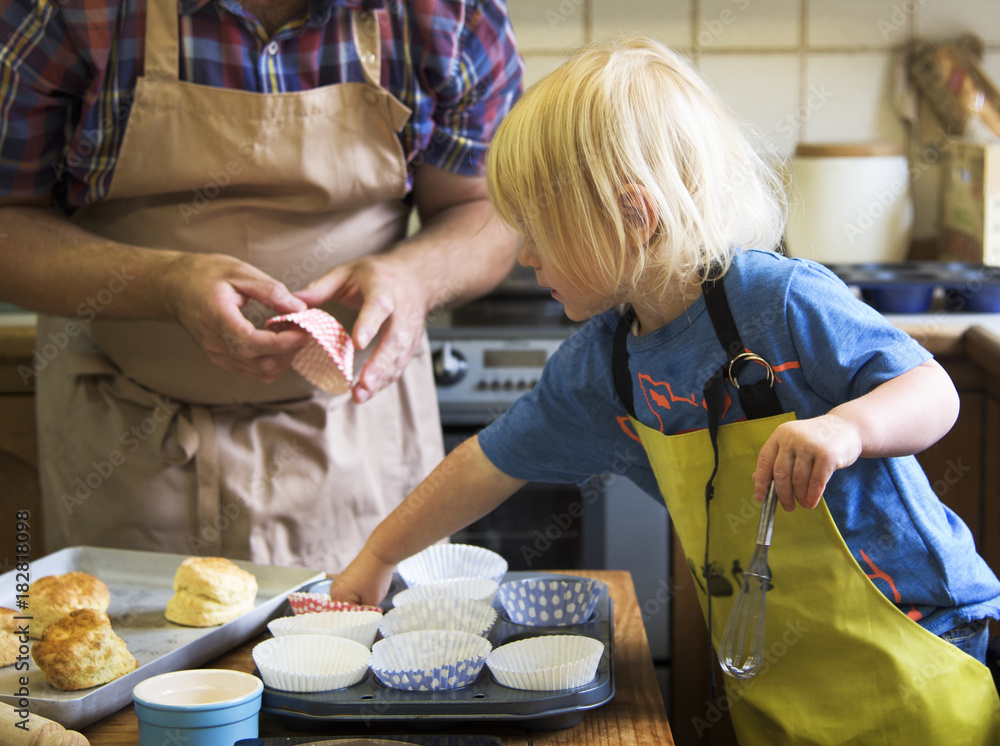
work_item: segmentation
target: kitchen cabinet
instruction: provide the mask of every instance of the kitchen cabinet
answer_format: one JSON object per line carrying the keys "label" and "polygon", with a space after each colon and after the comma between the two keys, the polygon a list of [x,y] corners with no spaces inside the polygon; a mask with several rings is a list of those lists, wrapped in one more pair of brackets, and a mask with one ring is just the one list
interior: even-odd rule
{"label": "kitchen cabinet", "polygon": [[[954,427],[941,441],[917,456],[938,496],[971,527],[979,552],[998,575],[1000,571],[1000,464],[1000,335],[993,328],[937,323],[931,318],[915,323],[896,323],[932,352],[953,379],[961,397],[961,413]],[[678,743],[718,746],[736,745],[736,739],[728,714],[711,698],[707,631],[686,563],[675,536],[672,567],[679,569],[673,578],[672,659],[672,686],[668,712],[674,736]],[[717,693],[722,694],[723,673],[716,665]],[[1000,634],[1000,627],[994,623],[990,634]]]}

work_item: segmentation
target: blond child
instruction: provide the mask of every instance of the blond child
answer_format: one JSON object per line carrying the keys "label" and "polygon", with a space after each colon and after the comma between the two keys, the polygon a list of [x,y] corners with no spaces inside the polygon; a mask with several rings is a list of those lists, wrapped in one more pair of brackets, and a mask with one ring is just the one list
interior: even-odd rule
{"label": "blond child", "polygon": [[1000,583],[977,553],[969,529],[938,499],[913,455],[947,433],[957,417],[958,399],[951,381],[929,353],[859,300],[822,265],[776,254],[784,224],[780,182],[741,126],[687,62],[655,42],[637,38],[587,46],[528,91],[499,128],[487,157],[490,197],[498,216],[524,236],[519,259],[576,321],[591,320],[551,358],[538,385],[489,427],[460,446],[374,531],[361,553],[331,586],[333,598],[374,604],[385,596],[395,564],[485,515],[529,480],[568,482],[617,470],[666,504],[696,579],[714,645],[718,645],[736,594],[715,596],[712,581],[752,557],[757,524],[746,512],[764,498],[772,482],[781,506],[773,531],[765,640],[783,650],[749,682],[726,677],[733,717],[741,743],[946,743],[959,731],[967,743],[998,743],[1000,703],[984,660],[987,618],[1000,618]]}

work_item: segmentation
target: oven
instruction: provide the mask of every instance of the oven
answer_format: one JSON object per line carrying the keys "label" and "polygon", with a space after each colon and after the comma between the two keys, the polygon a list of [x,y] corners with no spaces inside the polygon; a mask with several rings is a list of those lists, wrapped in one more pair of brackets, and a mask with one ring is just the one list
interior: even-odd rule
{"label": "oven", "polygon": [[[624,569],[632,574],[655,664],[666,694],[669,679],[670,529],[666,510],[623,476],[601,475],[582,486],[571,484],[529,483],[497,509],[452,537],[452,541],[488,547],[504,556],[512,570],[581,569]],[[427,320],[446,450],[450,450],[497,418],[513,401],[535,385],[549,356],[580,327],[564,316],[561,305],[537,287],[533,272],[515,271],[493,294]]]}
{"label": "oven", "polygon": [[[445,448],[448,452],[497,418],[521,395],[531,389],[537,382],[546,361],[574,329],[567,327],[514,327],[492,326],[453,326],[429,331]],[[453,541],[488,547],[504,556],[512,570],[601,568],[604,563],[604,536],[605,490],[603,480],[596,479],[585,485],[530,482],[495,510],[452,537]]]}

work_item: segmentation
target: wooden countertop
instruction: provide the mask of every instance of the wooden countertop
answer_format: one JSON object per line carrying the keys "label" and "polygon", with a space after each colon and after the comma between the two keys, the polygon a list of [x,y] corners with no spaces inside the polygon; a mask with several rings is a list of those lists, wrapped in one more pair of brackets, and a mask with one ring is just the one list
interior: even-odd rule
{"label": "wooden countertop", "polygon": [[[489,734],[499,736],[504,746],[551,746],[575,744],[621,744],[625,746],[670,746],[674,743],[656,678],[639,606],[630,574],[623,571],[588,571],[564,573],[592,577],[607,584],[614,607],[616,693],[611,702],[586,713],[578,725],[559,731],[528,731],[507,726],[497,727],[473,724],[467,727],[439,731],[421,730],[419,735],[430,735],[436,732]],[[130,705],[81,731],[93,746],[134,746],[139,738],[134,708]],[[250,652],[253,646],[270,635],[265,634],[206,664],[205,668],[226,668],[250,672],[254,669]],[[270,714],[262,713],[260,720],[260,737],[323,736],[322,732],[305,732],[283,729]],[[344,733],[340,724],[337,731],[324,734],[331,736],[401,734],[399,726],[388,726],[366,729],[361,724],[355,733]]]}

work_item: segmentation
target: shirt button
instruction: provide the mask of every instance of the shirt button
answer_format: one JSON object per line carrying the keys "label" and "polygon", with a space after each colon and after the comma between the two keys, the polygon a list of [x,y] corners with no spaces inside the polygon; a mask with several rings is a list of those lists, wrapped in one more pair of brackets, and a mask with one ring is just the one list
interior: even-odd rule
{"label": "shirt button", "polygon": [[267,54],[274,56],[278,54],[279,48],[277,41],[272,41],[267,45],[266,50]]}

